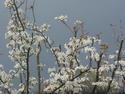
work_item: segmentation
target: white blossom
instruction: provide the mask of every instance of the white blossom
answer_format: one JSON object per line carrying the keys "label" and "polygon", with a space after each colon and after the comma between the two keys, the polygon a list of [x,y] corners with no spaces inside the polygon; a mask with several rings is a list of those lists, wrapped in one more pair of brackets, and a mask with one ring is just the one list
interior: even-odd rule
{"label": "white blossom", "polygon": [[48,68],[48,73],[55,72],[56,72],[56,69],[54,68]]}
{"label": "white blossom", "polygon": [[14,3],[13,4],[13,0],[5,0],[4,5],[6,6],[4,7],[11,8],[12,8]]}
{"label": "white blossom", "polygon": [[96,85],[100,87],[107,87],[108,85],[108,83],[106,82],[93,82],[92,85]]}
{"label": "white blossom", "polygon": [[49,30],[50,26],[51,25],[45,24],[43,24],[42,26],[41,24],[40,31],[47,32]]}
{"label": "white blossom", "polygon": [[77,25],[81,25],[83,22],[80,20],[76,20],[74,24]]}
{"label": "white blossom", "polygon": [[61,15],[57,17],[55,17],[55,20],[62,21],[62,22],[66,22],[68,18],[68,16],[66,15]]}
{"label": "white blossom", "polygon": [[43,37],[39,35],[35,35],[34,38],[35,41],[34,44],[37,45],[40,43],[43,43],[44,39],[45,41],[44,37]]}
{"label": "white blossom", "polygon": [[110,60],[111,59],[113,59],[117,56],[113,55],[109,55]]}
{"label": "white blossom", "polygon": [[54,85],[50,85],[45,88],[44,91],[50,93],[54,90],[55,90],[55,89],[57,86],[53,84]]}
{"label": "white blossom", "polygon": [[125,60],[120,60],[119,63],[123,66],[125,66]]}

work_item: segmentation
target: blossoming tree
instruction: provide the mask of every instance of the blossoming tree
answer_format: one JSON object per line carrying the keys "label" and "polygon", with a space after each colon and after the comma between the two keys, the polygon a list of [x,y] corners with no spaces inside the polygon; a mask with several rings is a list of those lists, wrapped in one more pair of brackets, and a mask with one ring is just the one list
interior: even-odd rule
{"label": "blossoming tree", "polygon": [[[72,27],[67,24],[68,16],[64,15],[59,16],[54,19],[66,26],[68,28],[72,35],[69,39],[63,46],[59,45],[58,47],[53,46],[53,43],[46,34],[50,27],[51,26],[47,24],[43,24],[40,26],[38,26],[35,19],[34,8],[35,0],[34,1],[30,8],[32,11],[33,22],[28,20],[27,11],[27,0],[5,0],[5,7],[9,9],[10,19],[7,27],[7,31],[5,34],[5,38],[7,41],[7,47],[9,50],[9,56],[14,65],[13,67],[8,73],[1,64],[0,67],[0,94],[34,94],[33,90],[37,87],[37,93],[40,94],[95,94],[104,93],[106,94],[124,92],[125,78],[125,61],[124,57],[125,53],[124,46],[124,38],[119,38],[119,44],[117,50],[113,53],[108,53],[109,46],[103,42],[99,36],[91,36],[85,32],[84,32],[83,28],[85,23],[77,19]],[[43,70],[44,65],[40,61],[40,56],[43,45],[45,45],[46,49],[49,49],[51,53],[55,58],[57,65],[47,69],[50,76],[50,79],[42,79],[41,71]],[[30,58],[35,58],[37,67],[37,77],[33,76],[30,70],[29,62]],[[13,81],[18,79],[18,87],[14,88],[14,84]]]}

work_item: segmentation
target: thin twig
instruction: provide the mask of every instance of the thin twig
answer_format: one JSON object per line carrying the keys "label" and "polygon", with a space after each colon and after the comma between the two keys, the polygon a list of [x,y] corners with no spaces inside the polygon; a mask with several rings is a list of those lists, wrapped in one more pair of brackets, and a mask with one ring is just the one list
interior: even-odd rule
{"label": "thin twig", "polygon": [[38,81],[38,94],[42,93],[41,92],[41,74],[40,70],[41,70],[40,62],[40,58],[41,46],[39,42],[38,47],[39,50],[36,56],[37,68]]}
{"label": "thin twig", "polygon": [[22,29],[23,32],[25,29],[25,28],[21,19],[19,13],[18,8],[16,4],[15,0],[13,0],[14,5],[17,16],[18,19],[21,25]]}
{"label": "thin twig", "polygon": [[28,0],[25,0],[25,12],[24,17],[26,20],[27,16],[27,10],[28,4]]}
{"label": "thin twig", "polygon": [[34,0],[32,6],[31,7],[33,18],[33,27],[34,27],[36,20],[34,8],[35,6],[35,1],[37,0]]}

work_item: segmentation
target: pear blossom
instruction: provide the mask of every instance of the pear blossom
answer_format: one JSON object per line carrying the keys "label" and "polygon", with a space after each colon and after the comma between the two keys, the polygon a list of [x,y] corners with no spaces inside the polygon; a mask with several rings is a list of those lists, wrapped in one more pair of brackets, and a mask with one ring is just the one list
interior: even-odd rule
{"label": "pear blossom", "polygon": [[74,24],[77,25],[81,25],[83,22],[80,20],[76,20]]}
{"label": "pear blossom", "polygon": [[117,56],[113,55],[109,55],[110,60],[111,59],[113,59]]}
{"label": "pear blossom", "polygon": [[55,72],[56,72],[56,69],[54,68],[48,68],[48,73]]}
{"label": "pear blossom", "polygon": [[24,91],[25,87],[26,86],[22,83],[20,83],[19,85],[20,89],[19,87],[18,92],[20,92]]}
{"label": "pear blossom", "polygon": [[40,26],[40,31],[47,32],[49,30],[50,26],[51,25],[45,24],[44,24]]}
{"label": "pear blossom", "polygon": [[11,8],[13,7],[13,0],[5,0],[4,5],[6,6],[4,7]]}
{"label": "pear blossom", "polygon": [[4,69],[2,64],[0,64],[0,71],[2,71]]}
{"label": "pear blossom", "polygon": [[93,82],[92,85],[96,85],[100,87],[107,87],[108,85],[108,83],[106,82]]}
{"label": "pear blossom", "polygon": [[54,85],[48,85],[50,86],[46,86],[48,87],[44,89],[44,92],[52,93],[51,92],[58,86]]}
{"label": "pear blossom", "polygon": [[61,15],[57,17],[55,17],[55,20],[62,21],[62,22],[66,22],[68,18],[68,16],[66,15]]}
{"label": "pear blossom", "polygon": [[116,75],[120,75],[121,76],[125,74],[125,71],[121,71],[117,70],[116,73]]}
{"label": "pear blossom", "polygon": [[34,43],[35,45],[40,43],[44,42],[45,38],[44,40],[44,37],[37,35],[35,35],[34,38],[35,42]]}
{"label": "pear blossom", "polygon": [[123,66],[125,66],[125,60],[120,60],[119,63]]}
{"label": "pear blossom", "polygon": [[29,81],[30,80],[29,82],[32,89],[38,82],[36,78],[34,77],[30,77]]}

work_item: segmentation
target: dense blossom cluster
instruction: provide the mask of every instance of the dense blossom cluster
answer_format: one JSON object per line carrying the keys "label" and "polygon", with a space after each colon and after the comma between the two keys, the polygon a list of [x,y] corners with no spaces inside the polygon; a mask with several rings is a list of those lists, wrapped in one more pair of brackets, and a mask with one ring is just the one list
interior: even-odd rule
{"label": "dense blossom cluster", "polygon": [[[9,50],[9,57],[15,66],[8,73],[3,67],[0,63],[0,94],[34,94],[33,90],[38,86],[38,94],[42,94],[40,92],[47,94],[81,94],[85,93],[85,94],[89,93],[93,94],[98,93],[103,91],[107,94],[111,91],[111,92],[115,92],[115,91],[119,92],[121,88],[124,88],[125,82],[125,60],[123,56],[125,55],[125,51],[123,45],[124,39],[121,39],[119,46],[115,53],[111,54],[107,53],[108,45],[104,44],[99,37],[95,36],[95,37],[85,34],[81,29],[83,26],[83,22],[79,20],[75,21],[73,28],[70,28],[66,22],[68,21],[68,16],[62,15],[55,17],[56,20],[62,22],[74,35],[68,39],[70,40],[64,44],[62,48],[61,44],[59,47],[54,47],[50,41],[49,37],[44,34],[50,29],[50,25],[46,24],[39,26],[34,22],[32,23],[26,19],[25,12],[21,9],[21,5],[24,3],[23,0],[5,0],[5,7],[11,10],[11,14],[9,22],[7,27],[7,31],[5,34],[5,38],[7,41],[7,45],[6,45]],[[50,77],[51,78],[42,80],[41,74],[42,68],[43,70],[43,65],[40,61],[40,55],[42,44],[45,44],[45,47],[51,51],[56,60],[57,65],[47,69]],[[29,63],[30,65],[29,59],[34,56],[36,60],[37,70],[37,77],[32,75],[29,69]],[[14,80],[18,81],[18,87],[14,89]],[[80,35],[79,33],[80,29],[82,31]]]}
{"label": "dense blossom cluster", "polygon": [[[72,37],[68,43],[64,44],[65,50],[66,51],[62,51],[57,47],[52,48],[54,49],[58,60],[59,66],[59,70],[56,70],[56,68],[48,69],[50,76],[49,84],[44,90],[49,93],[54,92],[61,94],[67,94],[67,92],[73,92],[76,94],[83,94],[83,92],[87,92],[87,94],[90,89],[92,90],[94,86],[97,86],[98,91],[99,89],[106,90],[108,86],[109,81],[111,81],[112,79],[111,90],[119,90],[120,88],[123,84],[120,84],[118,78],[121,79],[125,72],[123,72],[124,70],[120,71],[120,73],[117,69],[116,73],[117,77],[116,78],[112,78],[111,75],[116,65],[111,63],[105,59],[105,55],[104,53],[102,57],[100,57],[100,53],[96,50],[97,48],[92,45],[101,45],[101,40],[94,37],[88,36],[80,36],[79,38],[73,37]],[[87,65],[83,65],[84,61],[80,61],[79,56],[83,53],[84,55],[85,53],[88,58],[85,59],[89,60],[89,59],[93,61],[90,61],[89,61]],[[100,63],[99,67],[97,64],[98,70],[97,72],[97,70],[96,65],[94,68],[94,63],[94,62],[99,63]],[[122,62],[122,67],[124,67],[124,60],[118,62],[120,65]],[[93,66],[88,66],[90,62],[92,62],[93,64],[92,64]],[[91,55],[87,55],[90,53],[91,53]],[[86,72],[84,71],[89,70]],[[61,88],[58,87],[62,86],[61,87]],[[98,75],[96,74],[98,73]],[[98,80],[97,79],[98,76]],[[91,94],[91,91],[90,92]]]}
{"label": "dense blossom cluster", "polygon": [[[39,26],[34,25],[34,23],[29,23],[25,17],[24,12],[20,7],[19,9],[17,5],[21,5],[22,3],[22,1],[20,0],[5,0],[5,7],[9,8],[10,9],[14,11],[11,11],[11,15],[10,20],[8,24],[7,29],[8,30],[5,34],[5,38],[7,41],[7,48],[9,48],[9,56],[12,61],[14,64],[14,66],[12,70],[10,70],[10,73],[6,73],[2,68],[2,64],[1,66],[0,77],[1,83],[0,87],[2,94],[6,91],[9,93],[7,94],[19,94],[23,92],[26,92],[27,84],[28,84],[29,84],[29,88],[28,86],[29,91],[29,93],[31,89],[38,84],[37,78],[30,76],[28,77],[26,76],[30,74],[27,74],[28,69],[27,68],[27,67],[29,63],[29,59],[32,55],[36,56],[39,52],[39,50],[40,50],[38,46],[39,44],[41,45],[45,39],[46,37],[45,35],[41,35],[40,33],[44,34],[42,33],[49,30],[50,25],[46,24]],[[21,82],[17,83],[19,84],[19,88],[17,88],[13,90],[11,90],[13,80],[18,80],[16,79],[20,79]],[[38,67],[41,68],[44,66],[41,64],[37,64]],[[26,81],[27,78],[28,82],[28,83]]]}

